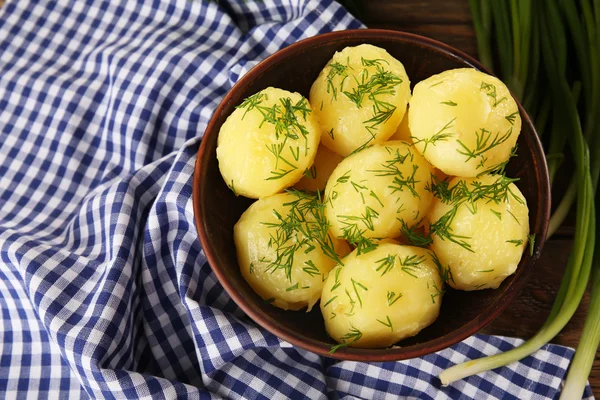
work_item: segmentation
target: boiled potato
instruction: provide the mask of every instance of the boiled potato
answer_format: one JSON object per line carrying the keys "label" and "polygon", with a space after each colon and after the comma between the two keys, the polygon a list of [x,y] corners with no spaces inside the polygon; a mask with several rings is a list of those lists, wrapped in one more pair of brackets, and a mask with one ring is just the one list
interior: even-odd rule
{"label": "boiled potato", "polygon": [[411,133],[410,132],[408,120],[409,113],[407,111],[397,129],[389,139],[390,141],[395,140],[399,140],[404,141],[408,143],[412,143]]}
{"label": "boiled potato", "polygon": [[356,246],[364,245],[364,238],[391,238],[399,236],[403,220],[409,228],[425,217],[432,199],[432,194],[425,189],[431,178],[432,167],[415,149],[405,142],[399,141],[391,141],[381,145],[375,145],[345,158],[335,169],[329,178],[325,191],[326,215],[331,225],[331,232],[337,237],[346,239]]}
{"label": "boiled potato", "polygon": [[330,273],[324,285],[320,305],[327,333],[339,343],[353,347],[372,348],[386,348],[405,338],[415,335],[437,318],[441,305],[443,283],[437,267],[430,252],[423,248],[387,243],[379,245],[375,251],[360,255],[355,251],[343,259],[344,266],[338,265]]}
{"label": "boiled potato", "polygon": [[242,215],[234,227],[234,238],[239,266],[243,277],[260,296],[274,305],[285,310],[311,309],[320,297],[324,279],[340,257],[349,252],[349,246],[344,242],[333,238],[329,235],[321,204],[315,196],[298,192],[278,194],[260,199],[251,205]]}
{"label": "boiled potato", "polygon": [[296,189],[312,191],[324,190],[329,177],[337,165],[342,161],[343,157],[334,152],[333,152],[323,145],[319,145],[313,166],[305,171],[303,178],[294,186]]}
{"label": "boiled potato", "polygon": [[528,240],[529,228],[528,208],[524,197],[511,179],[498,175],[485,175],[479,178],[453,178],[446,188],[441,187],[440,194],[435,197],[428,217],[433,241],[431,248],[439,258],[441,264],[449,266],[452,276],[448,283],[454,288],[468,291],[489,288],[497,288],[505,278],[515,272]]}
{"label": "boiled potato", "polygon": [[315,114],[320,122],[322,133],[322,144],[342,156],[346,156],[357,150],[378,143],[383,143],[393,134],[403,118],[410,95],[410,82],[403,65],[385,50],[371,45],[364,44],[354,47],[348,47],[336,53],[324,68],[311,87],[309,99]]}
{"label": "boiled potato", "polygon": [[268,88],[244,100],[227,119],[220,130],[216,151],[221,173],[226,184],[237,194],[252,198],[259,198],[277,193],[299,181],[303,175],[304,171],[312,165],[320,139],[320,127],[306,99],[299,94],[275,88]]}
{"label": "boiled potato", "polygon": [[508,160],[515,145],[521,129],[521,118],[515,101],[504,84],[496,78],[471,68],[465,68],[445,71],[418,83],[414,88],[409,110],[409,127],[415,147],[435,167],[452,176],[474,177],[495,169]]}

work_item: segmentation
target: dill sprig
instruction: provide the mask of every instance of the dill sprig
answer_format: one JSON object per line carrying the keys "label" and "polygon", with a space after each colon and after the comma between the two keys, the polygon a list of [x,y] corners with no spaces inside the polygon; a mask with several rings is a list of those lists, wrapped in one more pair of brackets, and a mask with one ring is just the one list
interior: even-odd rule
{"label": "dill sprig", "polygon": [[394,304],[397,301],[404,295],[401,293],[396,294],[394,291],[388,291],[387,294],[387,305],[390,306]]}
{"label": "dill sprig", "polygon": [[508,158],[504,161],[478,174],[477,177],[482,177],[480,176],[490,174],[493,175],[504,175],[506,167],[512,158],[517,156],[518,147],[518,143],[515,143],[514,147],[512,148]]}
{"label": "dill sprig", "polygon": [[327,85],[327,93],[331,93],[331,102],[337,100],[338,88],[334,83],[334,79],[338,76],[342,78],[339,84],[339,91],[343,93],[343,89],[344,81],[348,78],[349,59],[346,64],[344,64],[337,62],[333,62],[327,65],[329,69],[326,79]]}
{"label": "dill sprig", "polygon": [[399,167],[404,164],[407,159],[412,162],[414,158],[412,151],[409,148],[405,154],[401,154],[400,150],[386,146],[385,148],[391,156],[391,158],[382,163],[380,168],[367,171],[372,172],[378,177],[387,176],[393,176],[393,182],[387,187],[392,189],[393,193],[400,191],[408,190],[414,197],[421,198],[416,190],[416,183],[420,183],[415,178],[416,171],[418,170],[418,166],[414,164],[412,166],[412,173],[406,177]]}
{"label": "dill sprig", "polygon": [[[324,206],[318,191],[316,195],[292,189],[287,191],[296,198],[284,204],[290,210],[284,215],[273,209],[277,222],[263,222],[262,224],[273,229],[267,247],[275,249],[275,260],[260,259],[260,261],[266,264],[265,271],[272,273],[280,269],[284,270],[287,280],[292,281],[291,274],[295,255],[302,250],[306,253],[311,253],[318,245],[325,255],[338,263],[343,263],[335,251],[333,240],[329,233],[329,224],[324,211]],[[312,276],[320,272],[312,261],[307,261],[303,271]]]}
{"label": "dill sprig", "polygon": [[338,221],[343,225],[342,230],[342,238],[345,240],[357,249],[357,254],[362,254],[367,253],[377,248],[377,245],[375,239],[364,236],[367,230],[374,231],[374,219],[379,217],[379,213],[372,208],[367,206],[364,213],[359,216],[347,215],[337,215]]}
{"label": "dill sprig", "polygon": [[443,284],[447,284],[450,282],[454,283],[454,281],[452,273],[450,268],[449,265],[444,266],[439,259],[436,254],[432,251],[430,251],[430,255],[433,261],[437,268],[439,275],[442,280]]}
{"label": "dill sprig", "polygon": [[[342,93],[358,108],[362,108],[365,104],[366,99],[370,101],[372,109],[371,117],[362,122],[371,137],[357,149],[353,152],[359,151],[367,147],[376,137],[378,127],[389,120],[397,108],[395,105],[384,100],[382,96],[395,94],[395,88],[403,82],[402,78],[390,71],[385,69],[383,64],[387,64],[387,61],[380,59],[369,59],[361,58],[361,63],[363,68],[358,74],[353,76],[356,86],[350,90],[344,90],[343,85],[345,77],[341,80],[339,88],[335,88],[328,79],[328,91],[337,96],[338,91]],[[347,67],[342,73],[340,65],[329,70],[333,77],[343,74],[347,74]],[[369,69],[375,68],[374,72],[370,73]]]}
{"label": "dill sprig", "polygon": [[425,234],[419,231],[418,224],[416,224],[410,228],[404,219],[397,218],[401,224],[400,230],[400,234],[412,245],[420,247],[425,247],[429,246],[432,242],[431,235]]}
{"label": "dill sprig", "polygon": [[[369,230],[374,232],[374,219],[379,218],[379,213],[370,206],[366,206],[364,213],[358,216],[354,215],[336,215],[337,220],[342,224],[342,234],[341,238],[346,240],[350,244],[356,248],[359,255],[372,251],[377,247],[375,240],[364,235]],[[375,198],[381,206],[381,201],[374,192],[370,191],[368,187],[355,182],[350,179],[351,170],[347,170],[343,175],[336,179],[335,188],[336,186],[350,183],[355,191],[361,195],[362,203],[366,203],[363,191],[367,192],[370,196]],[[329,202],[333,207],[333,201],[338,197],[338,191],[332,190],[328,198],[325,202]]]}
{"label": "dill sprig", "polygon": [[494,107],[495,107],[507,99],[506,97],[503,97],[499,99],[497,97],[497,90],[495,85],[487,83],[482,81],[481,83],[480,90],[484,92],[494,101],[493,106]]}
{"label": "dill sprig", "polygon": [[442,141],[447,141],[451,137],[455,135],[455,133],[450,131],[454,126],[456,120],[456,116],[447,123],[437,132],[432,136],[428,138],[422,139],[416,137],[411,135],[411,138],[413,142],[413,146],[419,143],[424,143],[424,147],[421,153],[425,155],[427,148],[429,144],[436,146],[437,142]]}
{"label": "dill sprig", "polygon": [[416,268],[425,261],[425,257],[423,256],[412,255],[408,255],[403,259],[398,255],[399,265],[401,266],[401,270],[411,276],[417,279],[417,277],[414,273]]}
{"label": "dill sprig", "polygon": [[340,348],[348,346],[348,345],[356,342],[362,338],[362,332],[353,326],[351,325],[349,331],[341,337],[342,343],[332,346],[328,354],[332,354]]}
{"label": "dill sprig", "polygon": [[508,140],[512,135],[512,126],[504,134],[496,133],[495,135],[490,131],[484,128],[480,128],[480,131],[475,133],[476,139],[475,148],[470,148],[464,144],[461,140],[457,140],[457,142],[461,148],[456,151],[465,156],[467,161],[480,156],[480,163],[476,168],[484,167],[488,157],[485,157],[485,153],[502,144]]}
{"label": "dill sprig", "polygon": [[471,238],[455,234],[450,227],[460,206],[465,205],[474,215],[477,211],[477,202],[481,201],[498,204],[502,202],[507,202],[510,196],[523,205],[523,200],[514,193],[510,188],[510,184],[518,180],[518,178],[509,178],[500,174],[491,184],[484,184],[479,181],[475,180],[468,184],[463,180],[459,180],[454,186],[450,187],[448,180],[440,180],[432,174],[431,181],[427,185],[425,189],[429,191],[443,203],[452,206],[450,210],[436,221],[431,224],[430,229],[430,235],[436,234],[441,240],[448,240],[460,246],[469,251],[474,252],[467,240]]}
{"label": "dill sprig", "polygon": [[386,316],[387,322],[385,322],[379,319],[375,319],[378,320],[376,321],[387,327],[389,327],[392,332],[393,332],[393,326],[389,316],[387,314]]}
{"label": "dill sprig", "polygon": [[[305,122],[307,117],[311,110],[306,99],[303,97],[295,103],[289,97],[285,98],[280,98],[278,102],[269,107],[262,104],[269,99],[265,93],[259,92],[247,98],[236,108],[245,109],[242,119],[243,120],[247,113],[253,110],[259,111],[263,118],[259,125],[261,128],[265,123],[273,125],[278,143],[266,144],[267,149],[275,157],[275,164],[270,176],[265,180],[273,180],[280,179],[299,167],[294,162],[299,162],[300,152],[300,147],[297,142],[302,139],[304,140],[305,157],[308,153],[308,130],[301,120]],[[293,160],[282,155],[285,150],[289,150],[293,158]],[[291,145],[288,141],[292,141]]]}
{"label": "dill sprig", "polygon": [[393,269],[395,265],[396,257],[395,255],[388,254],[387,256],[374,262],[378,265],[375,271],[379,272],[381,269],[381,276],[383,276],[388,272]]}

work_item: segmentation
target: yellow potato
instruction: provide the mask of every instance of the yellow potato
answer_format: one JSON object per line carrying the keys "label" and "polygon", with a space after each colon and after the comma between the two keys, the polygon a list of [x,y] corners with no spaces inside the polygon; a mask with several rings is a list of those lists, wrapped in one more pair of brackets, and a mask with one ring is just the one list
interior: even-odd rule
{"label": "yellow potato", "polygon": [[388,347],[405,338],[415,335],[437,318],[441,305],[443,283],[431,253],[426,249],[389,243],[379,245],[374,251],[360,255],[355,251],[343,259],[344,266],[339,265],[331,271],[324,285],[320,306],[328,334],[339,343],[353,347],[372,348],[383,348]]}
{"label": "yellow potato", "polygon": [[312,165],[320,139],[320,127],[306,99],[299,94],[275,88],[268,88],[244,100],[227,119],[220,130],[216,151],[222,176],[227,185],[237,194],[252,198],[259,198],[277,193],[299,181],[306,169]]}
{"label": "yellow potato", "polygon": [[260,296],[274,305],[285,310],[297,310],[308,307],[308,312],[320,297],[324,280],[339,258],[351,250],[345,242],[332,238],[327,231],[327,224],[323,214],[323,206],[314,196],[300,192],[278,194],[259,199],[244,212],[234,227],[234,238],[239,266],[243,277]]}
{"label": "yellow potato", "polygon": [[410,82],[403,65],[385,50],[371,45],[364,44],[354,47],[347,47],[340,52],[336,52],[312,85],[309,98],[322,130],[322,144],[342,156],[346,156],[357,150],[378,143],[383,143],[394,133],[405,113],[410,94]]}
{"label": "yellow potato", "polygon": [[446,71],[420,82],[414,88],[409,110],[409,126],[414,145],[433,166],[452,176],[474,177],[494,169],[508,160],[515,145],[521,129],[521,120],[516,103],[505,85],[496,78],[471,68],[465,68]]}
{"label": "yellow potato", "polygon": [[408,119],[409,113],[407,111],[397,129],[394,133],[389,139],[390,141],[395,140],[399,140],[404,141],[408,143],[412,143],[412,136],[410,132]]}
{"label": "yellow potato", "polygon": [[432,194],[424,188],[431,179],[432,167],[413,147],[403,141],[391,141],[381,145],[375,145],[352,155],[343,160],[335,169],[329,179],[325,191],[326,215],[331,226],[331,232],[337,237],[345,239],[362,250],[364,245],[367,249],[373,242],[364,238],[393,238],[399,236],[402,220],[409,227],[418,223],[426,214],[432,199]]}
{"label": "yellow potato", "polygon": [[333,152],[323,145],[319,145],[313,166],[306,170],[304,175],[300,181],[294,186],[296,189],[313,191],[324,190],[329,177],[335,168],[343,159],[343,157],[334,152]]}
{"label": "yellow potato", "polygon": [[515,272],[528,240],[529,228],[528,208],[524,197],[511,179],[498,175],[485,175],[479,178],[453,178],[447,188],[441,187],[438,195],[434,199],[432,207],[428,216],[433,242],[431,248],[439,258],[440,262],[449,267],[453,278],[447,282],[454,288],[468,291],[489,288],[497,288],[505,278]]}

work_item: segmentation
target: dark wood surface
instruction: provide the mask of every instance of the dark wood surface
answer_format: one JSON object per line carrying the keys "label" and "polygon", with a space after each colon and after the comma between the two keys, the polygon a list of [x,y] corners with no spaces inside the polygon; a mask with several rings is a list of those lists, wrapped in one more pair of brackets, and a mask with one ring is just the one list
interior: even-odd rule
{"label": "dark wood surface", "polygon": [[[369,28],[386,28],[420,34],[446,43],[477,58],[477,47],[467,0],[447,0],[442,2],[431,0],[363,0],[364,12],[362,20]],[[481,331],[484,333],[518,337],[527,339],[535,334],[543,324],[549,312],[561,281],[568,256],[572,246],[573,228],[573,220],[568,220],[555,236],[546,243],[543,254],[536,271],[514,302],[493,322]],[[572,320],[552,342],[576,348],[583,327],[590,296],[586,293],[582,303]],[[589,379],[596,397],[600,397],[600,359],[598,353]]]}

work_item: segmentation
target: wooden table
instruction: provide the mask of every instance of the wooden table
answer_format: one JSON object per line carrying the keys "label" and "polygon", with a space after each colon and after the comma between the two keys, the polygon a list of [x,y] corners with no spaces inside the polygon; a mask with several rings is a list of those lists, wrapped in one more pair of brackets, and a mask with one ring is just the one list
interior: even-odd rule
{"label": "wooden table", "polygon": [[[369,28],[381,28],[399,30],[423,35],[442,41],[463,51],[472,56],[477,57],[476,44],[467,0],[447,0],[442,2],[431,0],[363,0],[364,10],[362,20]],[[504,311],[502,315],[481,332],[485,333],[525,338],[531,337],[541,327],[549,312],[563,273],[572,244],[573,228],[572,219],[547,243],[538,267],[538,272],[533,276],[515,301]],[[574,317],[564,329],[552,342],[576,348],[583,325],[589,301],[587,292],[582,304]],[[600,397],[600,358],[597,354],[591,374],[589,379],[596,397]],[[1,7],[5,0],[0,0]]]}
{"label": "wooden table", "polygon": [[[448,0],[444,1],[424,0],[363,0],[364,13],[361,19],[369,28],[381,28],[405,31],[422,35],[444,42],[477,58],[476,42],[467,0]],[[546,319],[560,283],[572,244],[574,219],[572,217],[546,244],[536,272],[513,303],[493,322],[484,329],[483,333],[529,338],[537,332]],[[587,293],[582,303],[572,320],[552,342],[567,346],[576,347],[582,330],[589,301],[589,294]],[[600,397],[600,358],[597,354],[589,379],[596,397]]]}

